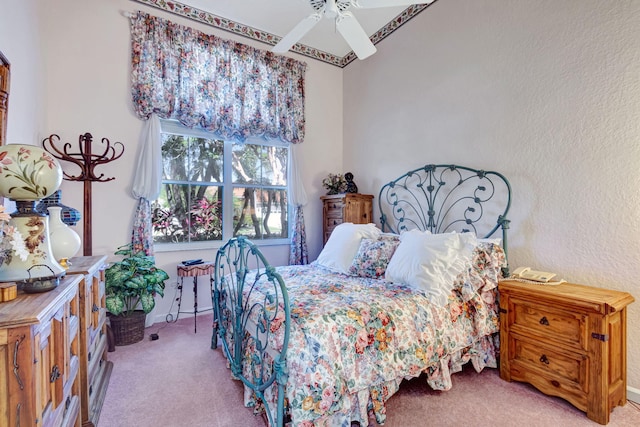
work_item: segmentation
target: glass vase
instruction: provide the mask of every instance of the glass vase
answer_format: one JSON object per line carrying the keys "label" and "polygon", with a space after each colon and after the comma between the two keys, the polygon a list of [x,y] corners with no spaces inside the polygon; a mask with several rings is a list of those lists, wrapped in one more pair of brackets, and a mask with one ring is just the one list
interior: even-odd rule
{"label": "glass vase", "polygon": [[81,239],[77,233],[62,221],[61,216],[62,207],[48,207],[49,217],[49,238],[54,258],[66,269],[68,268],[68,259],[72,257],[77,253],[81,246]]}

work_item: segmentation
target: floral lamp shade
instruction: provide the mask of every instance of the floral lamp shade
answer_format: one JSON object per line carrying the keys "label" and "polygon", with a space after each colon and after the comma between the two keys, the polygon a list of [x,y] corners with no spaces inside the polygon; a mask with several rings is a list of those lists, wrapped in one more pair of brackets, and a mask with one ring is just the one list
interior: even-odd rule
{"label": "floral lamp shade", "polygon": [[65,274],[65,270],[54,258],[51,247],[48,228],[48,218],[35,211],[35,202],[54,193],[62,182],[62,169],[57,160],[41,148],[29,145],[10,144],[0,147],[0,196],[16,201],[17,212],[11,214],[8,222],[3,216],[2,246],[6,248],[8,239],[9,249],[4,250],[0,267],[0,282],[15,281],[26,292],[41,292],[51,290],[57,286],[61,276]]}
{"label": "floral lamp shade", "polygon": [[6,197],[16,201],[34,201],[42,199],[54,193],[62,183],[62,169],[57,160],[41,148],[29,145],[11,144],[0,147],[0,196]]}

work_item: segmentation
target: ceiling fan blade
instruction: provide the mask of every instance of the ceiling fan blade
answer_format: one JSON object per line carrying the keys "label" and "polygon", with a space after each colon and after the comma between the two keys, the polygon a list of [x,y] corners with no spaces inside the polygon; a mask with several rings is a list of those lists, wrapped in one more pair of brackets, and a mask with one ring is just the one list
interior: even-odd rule
{"label": "ceiling fan blade", "polygon": [[353,0],[352,3],[354,7],[361,8],[379,8],[401,6],[407,6],[417,4],[430,4],[435,0],[410,1],[412,0]]}
{"label": "ceiling fan blade", "polygon": [[319,22],[322,18],[322,13],[316,12],[301,21],[272,48],[272,51],[278,53],[285,53]]}
{"label": "ceiling fan blade", "polygon": [[355,18],[350,12],[341,13],[336,20],[336,27],[338,31],[346,41],[358,57],[358,58],[362,60],[375,53],[377,50],[361,26]]}

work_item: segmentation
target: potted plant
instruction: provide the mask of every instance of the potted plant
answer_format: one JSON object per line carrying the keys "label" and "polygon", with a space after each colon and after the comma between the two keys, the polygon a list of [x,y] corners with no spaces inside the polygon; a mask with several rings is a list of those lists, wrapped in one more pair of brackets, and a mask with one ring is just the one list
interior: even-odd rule
{"label": "potted plant", "polygon": [[327,177],[322,180],[323,187],[327,190],[327,195],[333,195],[343,193],[347,190],[347,182],[345,178],[342,174],[334,174],[330,173]]}
{"label": "potted plant", "polygon": [[134,252],[131,244],[119,247],[115,254],[123,256],[122,260],[111,263],[105,271],[105,289],[106,299],[105,303],[115,340],[115,345],[126,345],[141,341],[144,337],[145,315],[155,307],[155,295],[164,296],[165,281],[169,279],[168,274],[163,270],[156,267],[154,257],[146,255],[142,252]]}

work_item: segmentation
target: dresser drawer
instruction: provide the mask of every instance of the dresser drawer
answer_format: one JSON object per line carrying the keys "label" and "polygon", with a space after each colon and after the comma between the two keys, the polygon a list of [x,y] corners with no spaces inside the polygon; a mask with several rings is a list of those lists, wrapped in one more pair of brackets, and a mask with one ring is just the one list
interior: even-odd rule
{"label": "dresser drawer", "polygon": [[343,223],[343,219],[341,218],[327,218],[325,223],[326,229],[327,231],[331,231],[338,225]]}
{"label": "dresser drawer", "polygon": [[519,332],[527,335],[534,334],[542,337],[546,340],[552,340],[567,344],[578,349],[587,349],[586,336],[586,317],[579,313],[575,313],[549,307],[542,304],[514,297],[510,301],[512,314],[510,328],[515,333]]}
{"label": "dresser drawer", "polygon": [[343,212],[344,204],[340,202],[327,202],[325,206],[326,210],[326,217],[329,218],[342,218],[343,216]]}

